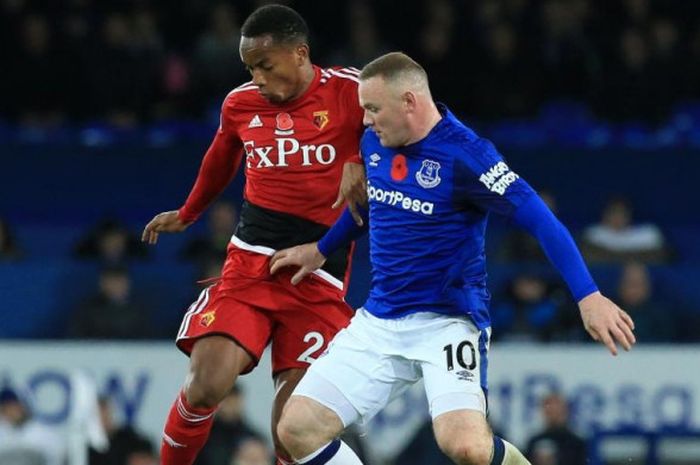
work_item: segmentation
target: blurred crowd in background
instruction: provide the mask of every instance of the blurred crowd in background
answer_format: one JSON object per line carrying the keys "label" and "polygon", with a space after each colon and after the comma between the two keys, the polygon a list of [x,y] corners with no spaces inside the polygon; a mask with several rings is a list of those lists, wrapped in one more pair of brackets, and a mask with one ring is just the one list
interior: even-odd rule
{"label": "blurred crowd in background", "polygon": [[[362,65],[384,51],[402,49],[418,59],[428,70],[434,92],[462,115],[472,115],[480,121],[535,114],[543,102],[562,99],[584,102],[605,118],[659,120],[675,102],[698,96],[695,83],[700,82],[700,4],[679,1],[621,0],[610,2],[591,0],[441,0],[401,2],[401,20],[396,21],[396,2],[348,0],[341,2],[287,2],[299,10],[310,24],[313,61],[322,64]],[[0,57],[6,71],[0,89],[2,118],[21,125],[49,126],[97,119],[122,128],[160,119],[196,119],[209,112],[217,113],[223,95],[248,77],[237,53],[242,19],[262,2],[187,1],[176,7],[161,0],[104,1],[70,0],[59,4],[16,0],[0,0],[0,33],[4,39]],[[677,254],[683,255],[683,244],[671,244],[664,235],[664,225],[636,221],[630,199],[611,197],[596,224],[581,225],[574,232],[588,262],[617,265],[612,292],[636,319],[640,341],[699,341],[699,312],[687,311],[676,296],[658,292],[647,265],[673,263]],[[60,312],[71,314],[69,325],[53,326],[47,337],[108,338],[171,338],[186,302],[167,310],[170,323],[144,324],[144,316],[160,297],[135,294],[129,264],[153,261],[146,246],[140,242],[138,226],[110,216],[94,226],[60,254],[80,262],[98,263],[101,270],[93,293]],[[493,305],[494,339],[526,341],[587,341],[574,304],[560,281],[534,267],[495,283]],[[177,259],[196,268],[198,279],[216,278],[237,220],[235,205],[224,201],[210,210],[205,228],[186,236]],[[495,263],[546,264],[538,244],[524,233],[516,231],[494,237],[489,260]],[[14,235],[12,225],[0,220],[0,260],[20,262],[33,245]],[[542,192],[552,209],[557,212],[557,193]],[[37,231],[46,227],[32,219],[30,227]]]}
{"label": "blurred crowd in background", "polygon": [[[381,53],[401,49],[417,59],[428,70],[436,98],[449,102],[456,112],[480,120],[533,116],[544,102],[554,100],[571,100],[586,103],[600,117],[615,120],[631,119],[661,122],[678,101],[699,98],[697,84],[700,80],[700,3],[677,0],[420,0],[400,1],[339,0],[322,2],[284,1],[299,10],[311,27],[312,60],[321,65],[361,66]],[[173,3],[161,0],[36,2],[29,0],[1,0],[0,5],[0,61],[4,70],[0,88],[0,118],[28,125],[48,126],[75,121],[97,120],[128,127],[142,122],[182,118],[196,119],[216,110],[229,90],[249,78],[238,58],[239,27],[247,15],[262,2],[251,0],[229,2],[201,0]]]}
{"label": "blurred crowd in background", "polygon": [[[8,387],[0,388],[0,465],[65,465],[70,443],[63,432],[51,425],[35,420],[32,411],[32,402],[21,392]],[[214,420],[209,439],[193,465],[272,465],[276,463],[272,449],[263,434],[252,427],[244,412],[245,392],[235,386],[221,403]],[[559,393],[553,392],[543,397],[539,409],[543,427],[526,441],[523,450],[534,465],[585,465],[587,456],[585,440],[571,429],[568,401]],[[89,446],[85,457],[89,465],[159,465],[158,454],[153,440],[119,418],[111,398],[104,396],[98,399],[98,421],[109,443],[109,448]],[[452,465],[451,461],[441,453],[434,439],[431,424],[426,422],[416,435],[392,462],[397,465]],[[367,450],[366,437],[354,426],[343,434],[343,439],[366,465],[380,465]]]}
{"label": "blurred crowd in background", "polygon": [[[662,124],[678,105],[700,98],[700,3],[678,0],[357,0],[284,2],[297,9],[310,24],[313,61],[320,65],[360,66],[384,52],[401,49],[417,59],[428,71],[434,95],[472,123],[533,118],[547,102],[574,101],[602,120]],[[136,128],[159,121],[217,121],[221,101],[230,89],[249,79],[238,55],[239,27],[247,15],[263,2],[256,1],[66,0],[59,2],[0,0],[0,103],[0,129],[51,128],[97,122],[117,128]],[[83,179],[67,179],[70,167],[55,177],[84,199],[48,218],[27,217],[21,188],[32,187],[34,201],[45,202],[41,185],[53,180],[53,173],[41,173],[36,183],[18,182],[16,198],[4,198],[7,211],[0,210],[0,276],[11,294],[12,302],[31,302],[31,294],[41,295],[42,313],[30,307],[7,315],[0,337],[91,339],[173,339],[182,313],[208,280],[218,277],[229,239],[236,226],[240,190],[214,205],[192,230],[149,249],[140,240],[140,229],[162,199],[143,206],[139,201],[176,180],[185,194],[196,171],[187,179],[167,177],[146,183],[123,179],[114,195],[128,197],[124,209],[139,210],[127,219],[98,209],[105,193],[94,194]],[[698,224],[689,197],[669,192],[675,181],[667,179],[662,189],[641,180],[635,190],[611,192],[596,221],[577,213],[590,199],[568,191],[566,216],[581,250],[608,294],[634,317],[639,343],[700,342],[700,311],[685,295],[697,291]],[[494,340],[525,342],[590,342],[568,291],[546,260],[536,241],[527,234],[495,225],[487,240]],[[196,464],[271,465],[271,449],[241,416],[242,393],[236,390],[222,403],[209,444]],[[17,444],[46,451],[48,458],[62,456],[46,426],[32,421],[30,401],[9,389],[0,390],[0,463],[14,463]],[[569,429],[567,401],[555,393],[541,402],[545,428],[526,445],[532,463],[578,465],[584,443]],[[90,451],[90,464],[152,465],[158,462],[152,442],[111,416],[110,399],[100,400],[102,425],[115,445],[108,453]],[[403,465],[442,464],[428,424],[396,461]],[[677,213],[674,221],[659,221],[647,212],[639,219],[634,201],[655,189],[666,196],[658,199]],[[40,140],[36,150],[7,146],[13,165],[23,167],[20,154],[35,156],[39,167],[55,147]],[[363,300],[370,269],[366,258],[356,258],[355,274],[366,282],[349,295],[358,306]],[[208,141],[197,138],[201,148],[180,150],[171,163],[183,164],[201,156]],[[618,172],[601,172],[600,177],[633,176],[640,155]],[[558,214],[561,191],[540,192],[552,210]],[[98,160],[102,170],[113,170],[110,158],[99,159],[101,146],[84,153]],[[596,192],[598,181],[589,172],[584,184]],[[22,463],[52,464],[29,454]],[[135,156],[123,161],[135,170],[142,170]],[[582,129],[574,125],[568,135],[579,141]],[[175,274],[191,287],[166,281]],[[166,207],[175,208],[184,198],[172,197]],[[517,127],[496,143],[513,140]],[[568,119],[557,113],[555,124],[564,126]],[[633,143],[646,149],[632,128]],[[76,262],[81,273],[70,275]],[[77,221],[69,215],[84,210]]]}
{"label": "blurred crowd in background", "polygon": [[[64,465],[71,444],[63,432],[51,425],[33,419],[32,400],[25,393],[8,387],[0,387],[0,465]],[[273,454],[264,435],[252,428],[243,414],[244,396],[239,387],[235,387],[224,399],[216,415],[208,441],[194,465],[273,465]],[[95,427],[101,427],[109,443],[109,447],[91,447],[85,452],[88,465],[157,465],[159,461],[154,441],[118,417],[112,398],[100,397],[98,401],[98,423]]]}
{"label": "blurred crowd in background", "polygon": [[[588,264],[613,267],[615,271],[613,298],[635,318],[637,338],[645,343],[700,341],[700,312],[685,307],[676,296],[656,291],[648,266],[673,264],[675,251],[656,224],[634,222],[630,203],[623,198],[612,198],[606,206],[598,223],[589,225],[575,235]],[[86,293],[81,301],[63,313],[63,320],[69,322],[63,331],[53,332],[52,337],[103,339],[145,339],[172,338],[179,315],[186,307],[185,301],[180,308],[167,308],[170,318],[154,323],[151,309],[160,298],[157,293],[136,295],[129,269],[135,263],[154,260],[137,233],[115,219],[100,222],[73,246],[72,260],[96,264],[100,270],[94,291],[83,285]],[[578,342],[591,341],[583,329],[575,304],[561,279],[557,278],[536,240],[521,230],[508,230],[492,237],[489,258],[496,266],[516,266],[517,273],[493,286],[492,319],[494,339],[524,342]],[[195,280],[200,288],[210,284],[219,275],[228,244],[237,224],[237,209],[232,202],[222,201],[213,205],[202,221],[206,226],[198,233],[188,233],[176,258],[196,270],[190,295],[193,302],[199,290],[194,287]],[[0,222],[0,260],[11,262],[22,261],[22,250],[5,222]],[[544,191],[543,196],[553,210],[557,210],[555,196]],[[365,296],[355,295],[360,305]],[[367,251],[360,249],[360,256]]]}

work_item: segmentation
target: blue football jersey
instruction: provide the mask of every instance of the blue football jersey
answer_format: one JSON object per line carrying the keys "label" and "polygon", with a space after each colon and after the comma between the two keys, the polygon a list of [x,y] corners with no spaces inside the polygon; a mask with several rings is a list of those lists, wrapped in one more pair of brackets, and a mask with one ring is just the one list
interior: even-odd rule
{"label": "blue football jersey", "polygon": [[361,152],[367,173],[369,208],[370,252],[372,267],[372,285],[365,308],[377,317],[394,318],[425,311],[456,315],[469,315],[480,330],[490,325],[488,308],[490,296],[486,286],[485,255],[485,230],[489,212],[509,216],[517,206],[536,193],[526,182],[510,169],[491,142],[478,136],[461,122],[444,105],[437,105],[443,117],[424,139],[414,144],[397,148],[382,147],[376,134],[370,129],[365,130],[361,143]]}

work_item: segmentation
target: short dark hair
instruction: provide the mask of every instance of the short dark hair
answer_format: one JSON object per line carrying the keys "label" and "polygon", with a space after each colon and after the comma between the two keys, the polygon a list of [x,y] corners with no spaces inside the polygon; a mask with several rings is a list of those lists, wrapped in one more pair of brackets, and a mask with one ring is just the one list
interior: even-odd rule
{"label": "short dark hair", "polygon": [[309,30],[307,25],[301,15],[291,8],[283,5],[275,4],[271,4],[256,9],[245,21],[241,29],[241,35],[245,37],[259,37],[265,35],[270,35],[275,42],[282,43],[304,43],[308,42]]}
{"label": "short dark hair", "polygon": [[375,77],[381,77],[388,81],[392,81],[398,78],[404,73],[409,72],[419,75],[427,81],[427,74],[421,65],[404,53],[400,52],[392,52],[381,56],[368,63],[361,71],[359,76],[360,80],[366,80]]}

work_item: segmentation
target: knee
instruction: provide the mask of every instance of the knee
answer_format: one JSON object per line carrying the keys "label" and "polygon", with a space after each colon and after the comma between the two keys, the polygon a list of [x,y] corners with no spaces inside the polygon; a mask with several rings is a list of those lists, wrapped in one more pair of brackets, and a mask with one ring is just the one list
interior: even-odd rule
{"label": "knee", "polygon": [[298,448],[299,444],[304,443],[307,436],[312,436],[315,432],[313,426],[309,423],[296,399],[292,398],[287,403],[280,418],[276,428],[277,438],[280,445],[288,450]]}
{"label": "knee", "polygon": [[458,465],[490,465],[493,444],[492,441],[486,441],[481,438],[451,437],[438,441],[440,449]]}
{"label": "knee", "polygon": [[342,424],[334,413],[308,398],[293,396],[287,401],[276,429],[278,439],[282,446],[291,453],[309,452],[310,447],[312,451],[335,438],[342,430]]}
{"label": "knee", "polygon": [[289,448],[287,444],[293,442],[299,435],[301,433],[293,428],[294,423],[287,423],[287,419],[285,415],[283,415],[275,422],[273,422],[272,429],[272,438],[276,456],[281,457],[290,456]]}
{"label": "knee", "polygon": [[188,404],[195,408],[216,408],[233,386],[231,383],[222,381],[211,377],[204,376],[200,373],[194,371],[188,378],[185,388],[185,394]]}

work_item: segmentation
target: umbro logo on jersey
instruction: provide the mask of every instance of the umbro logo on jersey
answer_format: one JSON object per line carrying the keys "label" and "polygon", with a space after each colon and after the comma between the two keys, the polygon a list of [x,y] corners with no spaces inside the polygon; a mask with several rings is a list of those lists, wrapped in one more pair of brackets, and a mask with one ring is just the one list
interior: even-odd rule
{"label": "umbro logo on jersey", "polygon": [[256,128],[261,127],[264,125],[263,124],[260,117],[256,114],[251,120],[248,126],[248,128]]}
{"label": "umbro logo on jersey", "polygon": [[370,155],[370,159],[369,166],[376,167],[378,166],[378,162],[381,160],[381,156],[376,153],[374,153]]}
{"label": "umbro logo on jersey", "polygon": [[275,135],[290,135],[294,134],[293,125],[294,127],[294,122],[291,116],[287,113],[278,113],[276,117],[276,126]]}

